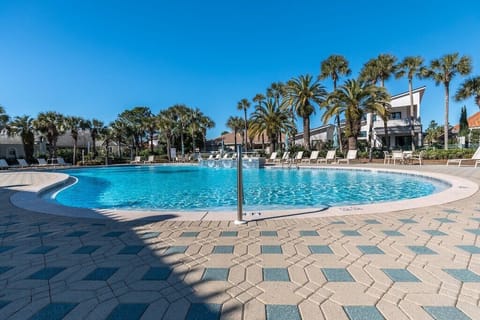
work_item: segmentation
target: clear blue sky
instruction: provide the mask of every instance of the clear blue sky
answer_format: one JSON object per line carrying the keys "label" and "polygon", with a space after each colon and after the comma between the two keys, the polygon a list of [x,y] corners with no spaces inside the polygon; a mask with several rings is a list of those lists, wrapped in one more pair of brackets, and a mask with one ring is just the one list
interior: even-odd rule
{"label": "clear blue sky", "polygon": [[[39,112],[51,110],[110,122],[123,110],[137,106],[149,106],[155,113],[177,103],[199,108],[216,122],[216,128],[207,133],[210,138],[225,130],[226,119],[232,115],[243,115],[236,108],[237,102],[243,98],[251,99],[256,93],[263,93],[272,82],[286,81],[301,74],[318,75],[320,63],[331,54],[342,54],[349,60],[355,78],[365,62],[381,53],[390,53],[401,59],[408,55],[422,55],[428,62],[447,53],[458,52],[473,58],[473,75],[480,75],[480,3],[474,0],[442,1],[384,1],[306,1],[254,0],[210,1],[100,1],[0,0],[0,102],[11,116],[27,114],[35,117]],[[414,80],[414,87],[426,85],[427,89],[422,106],[422,119],[425,129],[431,119],[443,124],[443,86],[437,87],[431,80]],[[471,99],[458,104],[451,99],[450,123],[457,123],[462,105],[466,104],[469,116],[478,110]],[[407,91],[407,79],[386,82],[391,95]],[[457,78],[452,82],[452,95],[463,79]],[[312,126],[320,125],[320,113],[312,117]],[[331,81],[324,81],[326,88],[331,90]]]}

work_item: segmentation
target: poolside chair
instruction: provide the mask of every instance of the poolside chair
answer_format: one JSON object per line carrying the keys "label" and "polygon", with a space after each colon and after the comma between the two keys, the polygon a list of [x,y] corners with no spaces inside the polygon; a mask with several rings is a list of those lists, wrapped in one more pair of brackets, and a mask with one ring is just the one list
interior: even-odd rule
{"label": "poolside chair", "polygon": [[390,164],[390,162],[392,159],[392,154],[388,152],[390,151],[383,151],[384,155],[384,164],[388,164],[386,163]]}
{"label": "poolside chair", "polygon": [[284,152],[284,153],[280,161],[282,163],[288,163],[290,160],[290,152]]}
{"label": "poolside chair", "polygon": [[44,159],[46,158],[37,158],[38,165],[41,166],[47,166],[48,164],[46,160]]}
{"label": "poolside chair", "polygon": [[29,167],[29,164],[27,163],[25,159],[17,159],[17,161],[19,165],[19,167],[23,168],[28,167]]}
{"label": "poolside chair", "polygon": [[9,166],[5,159],[0,159],[0,169],[8,169],[9,167]]}
{"label": "poolside chair", "polygon": [[272,152],[269,159],[268,158],[267,162],[275,162],[275,161],[277,157],[277,152]]}
{"label": "poolside chair", "polygon": [[307,162],[309,163],[316,162],[318,161],[319,151],[315,150],[313,152],[312,150],[310,157],[308,158],[302,159],[302,164],[303,162],[307,163]]}
{"label": "poolside chair", "polygon": [[415,161],[418,161],[419,165],[422,165],[422,160],[424,153],[424,151],[420,151],[419,153],[415,153],[411,155],[410,160],[411,164],[413,165]]}
{"label": "poolside chair", "polygon": [[291,159],[291,162],[294,163],[300,163],[302,161],[303,155],[304,152],[302,151],[298,151],[295,156],[295,157]]}
{"label": "poolside chair", "polygon": [[63,166],[67,166],[71,165],[70,163],[66,163],[63,158],[64,157],[57,157],[56,160],[57,160],[57,164]]}
{"label": "poolside chair", "polygon": [[350,161],[355,160],[356,160],[357,156],[358,149],[352,149],[352,150],[348,150],[347,154],[345,158],[341,158],[337,160],[337,163],[340,164],[342,162],[347,162],[345,163],[350,164]]}
{"label": "poolside chair", "polygon": [[144,165],[145,163],[149,163],[153,164],[154,162],[154,160],[155,156],[153,155],[149,155],[148,159],[144,161]]}
{"label": "poolside chair", "polygon": [[461,166],[462,162],[471,160],[469,161],[475,160],[475,166],[476,168],[479,162],[480,164],[480,145],[476,150],[475,152],[470,159],[448,159],[446,164],[447,166],[451,163],[458,163],[458,166]]}
{"label": "poolside chair", "polygon": [[328,164],[330,160],[332,163],[335,162],[336,158],[336,150],[329,150],[325,158],[319,158],[318,161],[317,159],[318,163],[326,162],[324,163]]}
{"label": "poolside chair", "polygon": [[141,163],[141,156],[135,156],[134,160],[133,160],[129,163],[133,164],[137,163],[137,164]]}
{"label": "poolside chair", "polygon": [[392,153],[391,159],[393,160],[393,164],[395,165],[397,161],[402,164],[403,164],[405,160],[403,151],[401,150],[393,150]]}
{"label": "poolside chair", "polygon": [[208,158],[206,159],[209,160],[213,160],[214,157],[213,154],[210,154]]}

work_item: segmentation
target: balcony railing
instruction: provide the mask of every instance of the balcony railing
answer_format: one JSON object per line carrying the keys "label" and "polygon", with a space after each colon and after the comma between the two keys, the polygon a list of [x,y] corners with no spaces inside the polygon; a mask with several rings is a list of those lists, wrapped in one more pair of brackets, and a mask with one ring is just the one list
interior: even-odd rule
{"label": "balcony railing", "polygon": [[[407,119],[396,119],[392,120],[388,120],[387,122],[387,126],[390,127],[402,126],[403,127],[409,126],[409,120]],[[380,120],[377,120],[373,122],[374,129],[375,128],[380,127],[378,128],[383,128],[384,124],[384,121]],[[414,120],[414,125],[421,125],[421,122]]]}

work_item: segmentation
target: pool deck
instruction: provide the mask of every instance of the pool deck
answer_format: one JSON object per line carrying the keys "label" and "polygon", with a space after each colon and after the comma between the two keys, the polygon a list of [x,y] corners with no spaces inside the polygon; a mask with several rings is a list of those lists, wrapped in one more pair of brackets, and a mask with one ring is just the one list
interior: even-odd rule
{"label": "pool deck", "polygon": [[[441,196],[442,204],[422,203],[418,206],[383,204],[377,213],[355,214],[361,211],[356,207],[334,214],[298,215],[280,219],[269,218],[266,214],[245,225],[235,225],[233,221],[208,219],[186,220],[175,213],[129,221],[118,213],[86,210],[90,218],[76,218],[69,208],[56,207],[56,215],[34,212],[46,210],[40,202],[28,210],[14,205],[30,201],[35,194],[52,183],[62,183],[65,176],[25,170],[0,172],[0,319],[188,319],[232,319],[263,320],[329,319],[342,320],[410,319],[421,320],[480,319],[480,193],[476,187],[480,182],[480,168],[433,165],[419,166],[365,165],[377,169],[390,168],[458,177],[457,189]],[[470,193],[463,199],[448,198],[450,193],[463,193],[467,188]]]}

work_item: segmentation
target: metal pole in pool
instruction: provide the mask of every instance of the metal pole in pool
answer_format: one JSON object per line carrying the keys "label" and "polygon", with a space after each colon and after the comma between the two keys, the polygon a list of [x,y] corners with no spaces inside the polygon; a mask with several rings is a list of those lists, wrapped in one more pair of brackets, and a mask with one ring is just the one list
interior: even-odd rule
{"label": "metal pole in pool", "polygon": [[242,158],[241,145],[237,145],[237,200],[237,218],[234,222],[234,224],[238,225],[247,223],[243,219],[243,184],[242,163]]}

